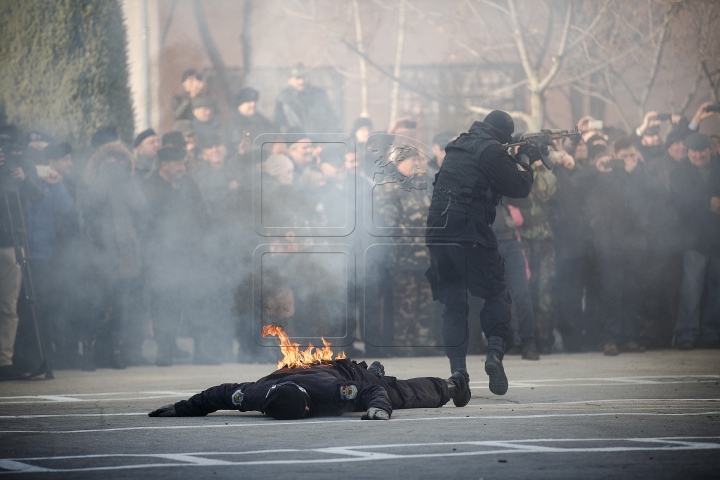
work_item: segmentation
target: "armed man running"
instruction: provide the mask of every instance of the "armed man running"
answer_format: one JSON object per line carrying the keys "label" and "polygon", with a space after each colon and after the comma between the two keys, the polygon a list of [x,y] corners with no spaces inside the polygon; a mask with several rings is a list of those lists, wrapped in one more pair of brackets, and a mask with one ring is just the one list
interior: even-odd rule
{"label": "armed man running", "polygon": [[443,320],[443,338],[452,374],[460,372],[469,380],[466,364],[469,334],[467,293],[486,300],[480,315],[481,327],[487,339],[489,348],[484,368],[489,377],[489,388],[495,395],[504,395],[509,387],[502,362],[511,314],[511,299],[506,287],[504,260],[498,252],[498,243],[491,227],[495,219],[496,208],[502,196],[513,198],[528,197],[534,182],[530,164],[542,159],[540,149],[547,150],[546,144],[528,143],[519,148],[516,159],[509,154],[506,144],[511,143],[514,130],[514,121],[506,112],[494,110],[481,122],[474,122],[468,133],[464,133],[445,147],[446,155],[440,171],[436,174],[432,199],[427,220],[426,240],[430,255],[430,267],[426,273],[432,288],[434,300],[439,300],[444,307]]}

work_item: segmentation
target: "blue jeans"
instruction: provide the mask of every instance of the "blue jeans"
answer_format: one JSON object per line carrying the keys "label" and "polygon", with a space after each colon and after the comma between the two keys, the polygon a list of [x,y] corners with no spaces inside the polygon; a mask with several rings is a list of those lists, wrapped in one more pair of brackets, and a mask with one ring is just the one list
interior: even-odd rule
{"label": "blue jeans", "polygon": [[[675,331],[676,341],[689,341],[694,342],[702,334],[702,339],[706,342],[713,342],[719,340],[720,322],[720,258],[708,256],[692,250],[683,252],[683,276],[680,289],[680,298],[679,309]],[[704,293],[707,299],[705,310],[701,320],[701,305]]]}

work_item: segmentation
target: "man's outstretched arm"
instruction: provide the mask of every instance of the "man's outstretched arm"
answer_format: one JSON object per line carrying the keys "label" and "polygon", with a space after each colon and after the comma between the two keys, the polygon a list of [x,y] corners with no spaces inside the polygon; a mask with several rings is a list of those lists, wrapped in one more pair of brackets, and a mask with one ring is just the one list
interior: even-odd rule
{"label": "man's outstretched arm", "polygon": [[243,393],[248,386],[252,385],[252,382],[240,384],[223,384],[215,386],[193,396],[187,400],[180,401],[174,404],[166,405],[148,414],[150,417],[185,416],[204,416],[219,410],[236,410],[245,411],[242,403],[243,397]]}

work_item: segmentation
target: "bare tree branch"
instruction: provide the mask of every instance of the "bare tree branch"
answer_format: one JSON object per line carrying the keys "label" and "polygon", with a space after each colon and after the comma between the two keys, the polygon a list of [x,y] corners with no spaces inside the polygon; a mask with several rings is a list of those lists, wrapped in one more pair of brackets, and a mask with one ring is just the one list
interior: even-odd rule
{"label": "bare tree branch", "polygon": [[547,88],[550,82],[554,79],[562,65],[565,52],[570,24],[572,16],[572,1],[569,1],[567,8],[565,21],[562,32],[557,54],[553,59],[553,65],[548,73],[538,86],[538,90],[543,91]]}
{"label": "bare tree branch", "polygon": [[515,4],[515,0],[507,0],[509,15],[512,26],[512,31],[522,66],[528,79],[528,85],[531,90],[537,90],[537,86],[538,82],[537,73],[534,69],[530,61],[527,49],[522,31],[520,27],[518,15]]}
{"label": "bare tree branch", "polygon": [[[360,78],[361,88],[361,116],[368,116],[368,88],[367,69],[365,60],[362,55],[359,59]],[[364,54],[365,50],[364,50],[362,30],[362,24],[360,16],[358,1],[356,0],[352,0],[353,13],[355,26],[356,40],[358,51]]]}
{"label": "bare tree branch", "polygon": [[[405,0],[399,0],[400,4],[399,6],[398,35],[397,44],[393,74],[394,78],[399,78],[402,60],[403,52],[405,29]],[[391,104],[389,125],[393,125],[397,117],[399,90],[399,83],[394,80],[391,95]]]}
{"label": "bare tree branch", "polygon": [[641,117],[644,115],[644,110],[647,100],[655,81],[667,36],[669,19],[676,11],[675,7],[670,7],[666,13],[662,28],[660,33],[660,37],[657,43],[653,58],[653,61],[647,81],[638,101],[639,113]]}

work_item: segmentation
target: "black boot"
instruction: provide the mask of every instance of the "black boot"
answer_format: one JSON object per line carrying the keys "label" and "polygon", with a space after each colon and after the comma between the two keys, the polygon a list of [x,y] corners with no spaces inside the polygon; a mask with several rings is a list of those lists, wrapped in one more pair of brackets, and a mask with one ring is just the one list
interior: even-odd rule
{"label": "black boot", "polygon": [[530,339],[523,343],[521,348],[522,360],[530,360],[535,361],[540,359],[537,349],[536,344],[534,339]]}
{"label": "black boot", "polygon": [[368,370],[377,376],[381,378],[385,376],[385,372],[384,367],[379,361],[374,361],[368,368]]}
{"label": "black boot", "polygon": [[467,372],[457,371],[447,380],[448,384],[449,396],[452,398],[453,402],[456,407],[463,407],[467,405],[471,398],[471,392],[469,386],[469,376]]}
{"label": "black boot", "polygon": [[82,371],[95,371],[94,350],[94,341],[83,341],[83,352],[81,368]]}
{"label": "black boot", "polygon": [[498,395],[504,395],[508,389],[508,381],[504,371],[502,361],[504,354],[504,341],[501,337],[493,336],[488,339],[488,352],[485,364],[485,370],[489,377],[489,388],[492,393]]}

